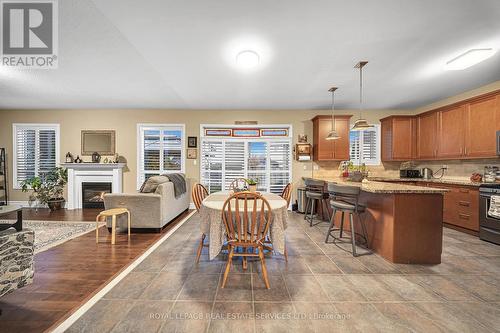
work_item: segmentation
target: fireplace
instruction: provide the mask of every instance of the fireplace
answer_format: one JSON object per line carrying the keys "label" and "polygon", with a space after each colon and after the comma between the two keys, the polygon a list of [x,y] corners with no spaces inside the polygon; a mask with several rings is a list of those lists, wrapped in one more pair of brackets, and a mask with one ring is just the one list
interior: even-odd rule
{"label": "fireplace", "polygon": [[112,183],[108,182],[82,182],[82,208],[99,208],[104,209],[104,203],[103,198],[105,193],[112,193]]}

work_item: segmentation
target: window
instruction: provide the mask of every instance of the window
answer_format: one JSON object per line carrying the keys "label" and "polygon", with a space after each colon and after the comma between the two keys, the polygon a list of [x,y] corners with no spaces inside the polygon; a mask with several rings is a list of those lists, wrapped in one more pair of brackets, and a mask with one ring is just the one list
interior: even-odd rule
{"label": "window", "polygon": [[[359,165],[364,162],[367,165],[380,165],[381,162],[380,157],[380,125],[374,125],[374,127],[363,131],[350,131],[350,159],[355,165]],[[362,151],[362,157],[360,162],[360,154]]]}
{"label": "window", "polygon": [[36,176],[43,178],[45,174],[54,168],[59,165],[59,124],[13,124],[13,149],[14,153],[13,182],[14,189],[19,189],[21,186],[21,182]]}
{"label": "window", "polygon": [[217,137],[208,129],[202,127],[202,132],[208,136],[202,136],[200,160],[201,166],[201,183],[206,186],[210,193],[228,189],[231,182],[237,178],[252,178],[258,181],[257,190],[271,192],[279,194],[291,180],[291,140],[289,134],[289,128],[282,132],[282,136],[275,136],[273,131],[269,136],[262,135],[262,129],[258,138],[250,137],[243,138],[239,135],[246,129],[236,126],[232,136],[226,132],[219,132],[222,137]]}
{"label": "window", "polygon": [[184,137],[185,127],[183,124],[179,125],[167,124],[156,125],[150,124],[138,124],[138,172],[137,187],[140,188],[144,180],[154,175],[158,175],[168,173],[184,172],[185,168],[184,143]]}

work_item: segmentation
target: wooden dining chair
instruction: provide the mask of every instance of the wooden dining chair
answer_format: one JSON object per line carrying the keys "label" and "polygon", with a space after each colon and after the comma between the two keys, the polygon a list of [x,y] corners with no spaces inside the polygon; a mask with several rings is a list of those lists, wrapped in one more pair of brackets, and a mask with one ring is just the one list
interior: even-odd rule
{"label": "wooden dining chair", "polygon": [[287,208],[288,208],[290,203],[292,192],[293,187],[292,183],[288,183],[283,190],[280,196],[287,201]]}
{"label": "wooden dining chair", "polygon": [[[281,197],[287,202],[287,210],[289,208],[292,193],[293,187],[292,183],[288,183],[281,193]],[[288,262],[288,257],[287,252],[286,241],[285,244],[284,253],[285,261]]]}
{"label": "wooden dining chair", "polygon": [[242,189],[246,187],[247,185],[247,180],[244,178],[236,178],[231,182],[228,189],[233,191],[236,189]]}
{"label": "wooden dining chair", "polygon": [[[201,184],[197,183],[193,186],[192,191],[192,198],[195,205],[197,211],[199,212],[203,200],[209,195],[208,190]],[[200,258],[203,247],[208,247],[209,245],[204,243],[206,236],[205,234],[202,234],[200,239],[198,248],[197,250],[196,263],[198,263]]]}
{"label": "wooden dining chair", "polygon": [[[263,250],[264,242],[270,226],[272,213],[271,208],[268,201],[259,194],[245,191],[233,194],[224,202],[222,213],[222,217],[226,230],[228,249],[229,254],[221,287],[224,288],[226,283],[232,262],[233,257],[242,257],[243,261],[243,268],[246,269],[247,265],[247,257],[257,257],[261,260],[263,278],[267,289],[270,289]],[[243,252],[235,252],[235,248],[242,248]]]}

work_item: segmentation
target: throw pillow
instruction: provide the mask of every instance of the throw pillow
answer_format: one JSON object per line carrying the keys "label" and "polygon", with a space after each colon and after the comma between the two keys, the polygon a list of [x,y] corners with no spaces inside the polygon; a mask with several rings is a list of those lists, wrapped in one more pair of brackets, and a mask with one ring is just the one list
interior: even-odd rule
{"label": "throw pillow", "polygon": [[154,193],[159,185],[163,183],[170,181],[167,177],[163,176],[153,176],[151,177],[150,177],[145,181],[141,187],[140,192],[143,193]]}

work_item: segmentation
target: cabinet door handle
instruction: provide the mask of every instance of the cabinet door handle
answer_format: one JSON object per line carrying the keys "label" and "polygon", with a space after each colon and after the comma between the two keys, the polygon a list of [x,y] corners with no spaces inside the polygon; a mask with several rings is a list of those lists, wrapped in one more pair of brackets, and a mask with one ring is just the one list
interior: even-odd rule
{"label": "cabinet door handle", "polygon": [[467,154],[467,147],[465,147],[464,152],[465,157]]}
{"label": "cabinet door handle", "polygon": [[470,202],[464,201],[459,201],[459,205],[462,206],[468,207],[470,206]]}
{"label": "cabinet door handle", "polygon": [[462,219],[470,220],[468,219],[470,219],[470,215],[461,213],[460,212],[459,217]]}

